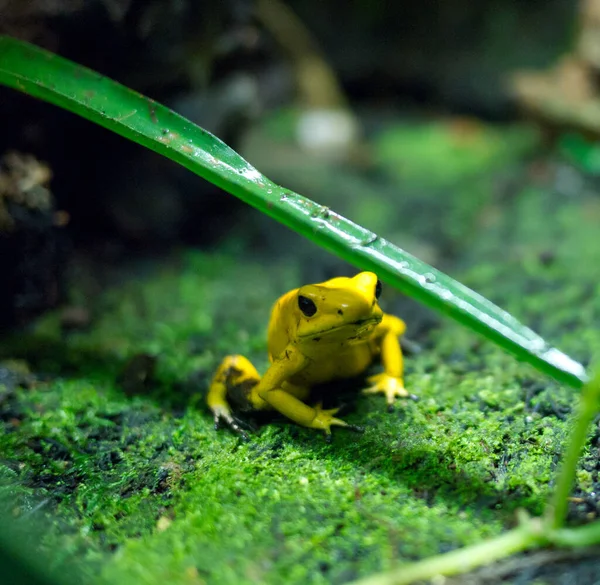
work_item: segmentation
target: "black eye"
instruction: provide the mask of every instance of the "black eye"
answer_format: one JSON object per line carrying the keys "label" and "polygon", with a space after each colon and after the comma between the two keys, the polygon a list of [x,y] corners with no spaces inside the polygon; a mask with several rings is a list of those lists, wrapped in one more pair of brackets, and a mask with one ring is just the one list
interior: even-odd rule
{"label": "black eye", "polygon": [[375,295],[376,299],[379,299],[380,295],[381,297],[382,289],[382,284],[380,280],[377,280],[376,286],[375,289]]}
{"label": "black eye", "polygon": [[306,297],[299,295],[298,298],[298,305],[303,314],[308,317],[313,316],[317,312],[317,308],[314,302],[310,299]]}

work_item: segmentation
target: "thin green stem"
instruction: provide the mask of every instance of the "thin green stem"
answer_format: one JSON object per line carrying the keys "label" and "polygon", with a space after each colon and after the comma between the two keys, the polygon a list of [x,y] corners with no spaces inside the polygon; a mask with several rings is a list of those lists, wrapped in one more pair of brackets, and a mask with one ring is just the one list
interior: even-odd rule
{"label": "thin green stem", "polygon": [[402,566],[390,572],[382,573],[355,582],[351,585],[406,585],[417,581],[430,579],[440,575],[447,576],[464,573],[508,556],[516,552],[524,551],[545,544],[547,539],[541,533],[541,524],[538,519],[527,519],[517,527],[497,537],[478,544]]}
{"label": "thin green stem", "polygon": [[598,412],[600,401],[600,371],[594,379],[584,386],[577,409],[574,425],[566,452],[562,462],[555,490],[551,502],[547,508],[546,519],[552,530],[559,530],[564,524],[568,509],[568,500],[575,478],[578,462],[586,442],[589,427],[593,419]]}
{"label": "thin green stem", "polygon": [[552,543],[558,546],[579,547],[583,547],[596,545],[600,545],[600,520],[583,526],[573,528],[566,528],[555,531],[551,535]]}

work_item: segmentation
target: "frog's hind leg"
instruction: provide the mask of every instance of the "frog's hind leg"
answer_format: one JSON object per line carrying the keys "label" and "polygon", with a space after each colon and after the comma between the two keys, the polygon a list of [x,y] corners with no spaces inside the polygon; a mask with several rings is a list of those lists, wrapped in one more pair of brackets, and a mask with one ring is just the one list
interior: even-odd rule
{"label": "frog's hind leg", "polygon": [[256,399],[253,389],[260,380],[260,376],[256,369],[248,359],[240,355],[226,356],[222,362],[216,372],[210,385],[206,400],[214,416],[216,429],[222,420],[236,432],[247,439],[245,431],[241,427],[239,422],[233,415],[228,399],[232,401],[236,409],[243,411],[260,410],[266,404],[260,398],[260,404]]}

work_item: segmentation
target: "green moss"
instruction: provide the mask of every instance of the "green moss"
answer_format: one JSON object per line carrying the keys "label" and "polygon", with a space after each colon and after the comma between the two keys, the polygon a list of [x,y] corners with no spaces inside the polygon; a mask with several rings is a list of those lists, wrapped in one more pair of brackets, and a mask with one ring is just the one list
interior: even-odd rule
{"label": "green moss", "polygon": [[[400,404],[389,414],[378,397],[350,399],[345,420],[368,427],[363,436],[338,430],[331,446],[317,433],[276,420],[260,428],[247,445],[227,431],[216,432],[201,399],[210,376],[225,353],[244,353],[262,370],[267,366],[265,332],[271,303],[278,295],[302,282],[306,267],[297,260],[311,254],[312,264],[327,266],[327,256],[303,249],[299,237],[284,251],[265,256],[239,250],[246,234],[242,229],[212,252],[185,251],[147,268],[132,261],[126,282],[92,297],[93,323],[88,331],[61,334],[57,315],[49,315],[30,330],[3,341],[1,357],[26,360],[36,379],[3,377],[0,387],[0,507],[21,533],[37,532],[57,571],[76,565],[91,578],[113,583],[337,583],[495,535],[514,522],[514,510],[522,507],[539,514],[546,502],[568,428],[566,420],[576,396],[448,321],[417,336],[424,350],[407,358],[406,386],[421,399]],[[417,188],[396,204],[404,236],[452,262],[452,272],[535,327],[575,357],[586,360],[600,347],[600,305],[595,196],[582,190],[576,198],[564,196],[551,185],[517,169],[520,187],[507,198],[488,195],[484,200],[464,201],[474,193],[461,185],[441,200],[427,191],[425,211],[410,213],[424,203]],[[572,508],[571,520],[585,521],[598,503],[597,445],[591,443],[579,473],[576,493],[585,503]],[[157,366],[146,385],[125,385],[122,373],[134,355],[154,355]],[[409,338],[418,326],[418,309],[386,290],[383,303],[400,311],[409,323]],[[76,298],[90,298],[90,291],[103,287],[92,272],[81,274]],[[471,211],[452,216],[453,227],[439,238],[440,213],[455,204]],[[439,251],[450,240],[463,252],[454,258]],[[345,189],[344,172],[337,188]]]}

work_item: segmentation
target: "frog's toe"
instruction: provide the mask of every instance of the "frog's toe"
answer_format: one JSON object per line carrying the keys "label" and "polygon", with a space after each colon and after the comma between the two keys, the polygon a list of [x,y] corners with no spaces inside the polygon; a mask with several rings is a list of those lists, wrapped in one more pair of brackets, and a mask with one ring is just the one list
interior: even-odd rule
{"label": "frog's toe", "polygon": [[249,437],[246,431],[243,427],[248,425],[236,417],[233,416],[228,408],[220,406],[220,407],[213,407],[214,425],[215,430],[219,430],[221,427],[221,423],[223,422],[244,440],[248,442]]}
{"label": "frog's toe", "polygon": [[232,416],[231,420],[226,420],[227,424],[241,439],[245,441],[249,441],[250,439],[249,435],[240,423],[239,419],[233,418]]}
{"label": "frog's toe", "polygon": [[388,405],[388,409],[392,408],[396,398],[403,398],[411,396],[405,388],[402,379],[390,376],[384,373],[369,377],[368,382],[373,385],[363,389],[362,393],[367,395],[374,394],[383,394],[386,398],[386,402]]}
{"label": "frog's toe", "polygon": [[327,409],[322,409],[322,404],[319,403],[314,407],[315,415],[309,426],[315,429],[324,431],[326,435],[326,440],[331,434],[331,426],[337,426],[348,427],[349,425],[344,421],[334,416],[339,410],[339,408]]}
{"label": "frog's toe", "polygon": [[[345,429],[360,433],[363,433],[365,429],[361,426],[349,424],[339,419],[333,418],[331,422],[331,426],[340,426],[345,428]],[[325,441],[331,444],[333,436],[330,428],[325,429]]]}
{"label": "frog's toe", "polygon": [[323,410],[320,402],[315,407],[316,414],[312,422],[311,427],[312,428],[324,431],[326,442],[330,443],[332,440],[332,427],[336,426],[343,427],[349,430],[357,432],[364,432],[364,428],[346,423],[345,421],[334,416],[340,409],[338,408]]}
{"label": "frog's toe", "polygon": [[365,431],[365,426],[347,424],[346,427],[349,430],[359,433],[364,433]]}
{"label": "frog's toe", "polygon": [[323,403],[324,402],[320,401],[313,406],[313,407],[316,412],[316,416],[332,416],[336,414],[340,411],[341,407],[342,406],[330,409],[323,409]]}

